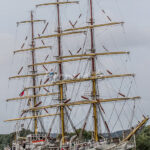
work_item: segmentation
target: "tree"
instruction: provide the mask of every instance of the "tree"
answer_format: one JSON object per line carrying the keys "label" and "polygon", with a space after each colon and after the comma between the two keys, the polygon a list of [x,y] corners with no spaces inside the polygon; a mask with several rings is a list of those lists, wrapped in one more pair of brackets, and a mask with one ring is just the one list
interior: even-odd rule
{"label": "tree", "polygon": [[137,149],[138,150],[150,150],[150,126],[148,126],[144,128],[140,134],[136,137]]}

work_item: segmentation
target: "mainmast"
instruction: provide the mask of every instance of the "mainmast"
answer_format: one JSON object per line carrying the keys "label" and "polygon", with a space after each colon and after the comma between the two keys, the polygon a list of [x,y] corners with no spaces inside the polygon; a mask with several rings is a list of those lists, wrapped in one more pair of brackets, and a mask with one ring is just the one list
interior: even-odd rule
{"label": "mainmast", "polygon": [[[33,13],[31,10],[31,27],[32,37],[31,48],[34,49],[35,48],[34,33],[34,23],[33,19],[34,21],[33,17]],[[34,132],[36,135],[38,131],[37,130],[37,118],[34,118]],[[35,50],[31,51],[32,55],[32,64],[34,64],[35,64],[35,51],[33,51]],[[33,86],[36,86],[36,78],[34,75],[32,78],[33,82]],[[37,103],[37,101],[36,97],[32,98],[34,99],[33,102],[33,103],[35,107]],[[32,74],[35,74],[35,66],[33,65],[32,68]],[[33,116],[37,116],[37,111],[33,111]],[[36,95],[36,89],[33,89],[33,95]]]}
{"label": "mainmast", "polygon": [[[61,127],[62,141],[63,145],[65,143],[65,139],[64,138],[65,134],[64,119],[64,107],[62,107],[64,106],[60,107],[60,113]],[[61,34],[61,30],[60,17],[60,11],[59,0],[57,0],[58,5],[57,3],[56,7],[57,5],[57,20],[58,24],[57,29],[58,34]],[[61,36],[58,36],[58,55],[59,57],[62,56],[61,43]],[[60,98],[60,103],[63,103],[63,96],[64,98],[63,91],[63,85],[59,85],[59,90],[60,96],[59,100]],[[59,65],[59,80],[62,80],[63,79],[62,74],[63,74],[62,69],[62,65],[61,63],[57,64]]]}
{"label": "mainmast", "polygon": [[[93,104],[93,110],[94,126],[94,139],[97,143],[98,139],[98,126],[97,111],[97,104]],[[95,53],[94,38],[94,28],[92,28],[90,29],[91,39],[91,53]],[[96,100],[97,93],[96,88],[96,79],[92,80],[92,96],[93,100]],[[94,22],[93,17],[93,2],[94,1],[90,0],[90,23],[93,27]],[[92,72],[91,76],[94,77],[96,76],[96,71],[95,60],[95,56],[93,56],[92,59]]]}

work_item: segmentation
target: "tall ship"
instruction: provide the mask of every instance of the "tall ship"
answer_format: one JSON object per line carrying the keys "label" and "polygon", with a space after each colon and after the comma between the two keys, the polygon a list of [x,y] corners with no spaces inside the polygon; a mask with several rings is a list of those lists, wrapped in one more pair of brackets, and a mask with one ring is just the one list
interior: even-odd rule
{"label": "tall ship", "polygon": [[[36,4],[36,9],[30,12],[28,19],[17,23],[17,27],[21,30],[22,35],[16,39],[16,49],[14,52],[14,66],[12,70],[12,74],[9,79],[13,86],[9,95],[19,95],[12,98],[7,99],[8,105],[11,106],[12,115],[11,119],[5,120],[6,123],[11,122],[15,125],[16,135],[12,145],[12,150],[105,150],[127,150],[136,148],[135,135],[139,133],[141,128],[145,125],[149,118],[141,111],[141,97],[136,94],[135,74],[127,70],[127,66],[129,59],[130,52],[123,47],[119,46],[119,39],[115,39],[123,29],[124,23],[122,20],[118,20],[111,16],[106,4],[99,0],[53,0],[43,3]],[[22,129],[27,134],[21,134]],[[19,116],[14,119],[13,114]]]}

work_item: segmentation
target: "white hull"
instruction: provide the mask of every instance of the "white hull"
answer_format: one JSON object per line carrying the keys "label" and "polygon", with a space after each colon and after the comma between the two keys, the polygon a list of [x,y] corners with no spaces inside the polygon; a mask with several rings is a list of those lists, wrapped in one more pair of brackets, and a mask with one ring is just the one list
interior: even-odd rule
{"label": "white hull", "polygon": [[47,143],[35,143],[37,144],[30,143],[26,144],[25,148],[19,144],[14,143],[13,145],[14,149],[15,150],[129,150],[135,147],[135,144],[127,142],[120,144],[122,143],[118,144],[114,144],[114,143],[109,144],[105,142],[100,142],[102,143],[80,143],[73,145],[75,146],[69,146],[73,144],[69,144],[62,147],[57,146],[53,144]]}

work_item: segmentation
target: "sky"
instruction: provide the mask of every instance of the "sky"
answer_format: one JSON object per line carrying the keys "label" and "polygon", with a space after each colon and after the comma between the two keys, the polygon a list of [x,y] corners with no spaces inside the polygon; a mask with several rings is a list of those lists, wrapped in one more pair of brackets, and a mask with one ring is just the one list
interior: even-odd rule
{"label": "sky", "polygon": [[[126,45],[131,51],[131,66],[132,70],[136,75],[136,81],[138,89],[139,94],[142,98],[143,102],[143,107],[147,115],[150,115],[150,108],[149,110],[150,102],[150,57],[150,41],[149,43],[150,37],[150,20],[149,18],[150,14],[150,10],[149,8],[150,4],[150,0],[105,0],[107,5],[111,5],[113,1],[117,6],[120,10],[121,15],[125,23],[125,28],[127,41],[120,44]],[[1,100],[0,109],[0,134],[4,134],[7,133],[12,132],[12,128],[9,127],[9,124],[2,122],[8,118],[10,112],[7,109],[7,105],[5,101],[8,93],[8,79],[10,74],[12,59],[12,53],[14,49],[15,44],[16,28],[16,22],[23,20],[34,7],[34,4],[38,1],[32,0],[12,0],[14,1],[7,0],[1,1],[0,10],[0,50],[0,90],[0,102]],[[104,0],[100,0],[103,2]]]}

